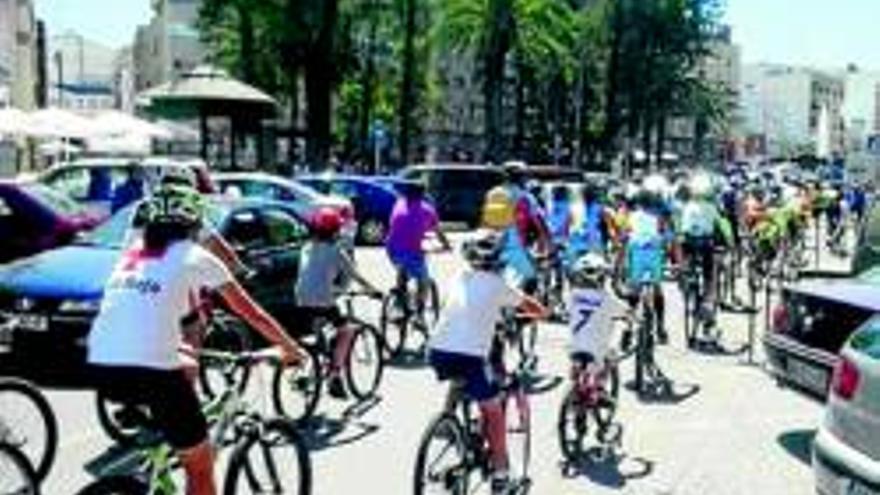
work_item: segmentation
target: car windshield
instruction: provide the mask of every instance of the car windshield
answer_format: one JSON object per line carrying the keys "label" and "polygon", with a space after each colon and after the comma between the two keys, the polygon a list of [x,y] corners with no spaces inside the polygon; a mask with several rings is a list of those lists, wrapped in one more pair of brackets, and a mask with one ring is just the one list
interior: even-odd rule
{"label": "car windshield", "polygon": [[[135,212],[138,204],[133,204],[119,211],[98,227],[77,239],[76,244],[102,247],[116,249],[121,248],[124,244]],[[215,228],[221,224],[222,219],[225,215],[226,210],[214,205],[208,207],[207,215],[208,223]]]}
{"label": "car windshield", "polygon": [[862,326],[852,337],[850,343],[850,347],[857,352],[867,355],[875,359],[880,359],[880,317],[874,317]]}
{"label": "car windshield", "polygon": [[49,187],[39,183],[31,183],[22,186],[23,190],[44,206],[56,212],[69,216],[78,215],[86,212],[86,208],[80,205],[65,195],[54,190]]}
{"label": "car windshield", "polygon": [[858,275],[858,280],[871,284],[876,285],[880,285],[880,266],[876,266]]}

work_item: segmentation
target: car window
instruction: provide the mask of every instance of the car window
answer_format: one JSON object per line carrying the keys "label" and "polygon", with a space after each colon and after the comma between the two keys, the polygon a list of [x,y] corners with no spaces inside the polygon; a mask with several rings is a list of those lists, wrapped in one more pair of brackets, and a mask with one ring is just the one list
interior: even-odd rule
{"label": "car window", "polygon": [[357,188],[353,183],[342,181],[336,181],[331,183],[330,190],[330,194],[350,199],[354,199],[358,197],[358,192]]}
{"label": "car window", "polygon": [[303,181],[303,184],[323,194],[329,194],[330,190],[330,182],[323,180],[310,180],[306,181]]}
{"label": "car window", "polygon": [[82,201],[86,200],[90,180],[88,172],[85,168],[79,167],[71,167],[73,168],[62,169],[44,178],[43,182],[48,186],[68,195],[74,199]]}
{"label": "car window", "polygon": [[233,213],[227,226],[224,236],[229,243],[239,249],[258,249],[270,246],[269,233],[262,217],[256,212],[252,210],[241,210]]}
{"label": "car window", "polygon": [[850,343],[850,347],[857,352],[867,355],[875,359],[880,359],[880,317],[875,317],[862,326],[852,337]]}
{"label": "car window", "polygon": [[308,237],[308,232],[306,227],[299,219],[289,212],[280,208],[270,208],[263,211],[262,214],[267,232],[269,244],[275,247],[301,243]]}
{"label": "car window", "polygon": [[71,200],[71,198],[42,184],[36,183],[23,186],[23,189],[38,201],[51,210],[68,215],[75,215],[84,213],[86,211],[84,207]]}

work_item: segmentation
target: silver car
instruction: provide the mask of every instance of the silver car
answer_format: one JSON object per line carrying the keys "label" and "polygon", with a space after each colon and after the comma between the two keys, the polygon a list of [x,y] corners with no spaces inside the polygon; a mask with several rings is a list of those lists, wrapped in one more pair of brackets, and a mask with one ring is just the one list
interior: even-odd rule
{"label": "silver car", "polygon": [[880,314],[873,317],[855,331],[844,347],[834,371],[825,418],[813,444],[813,463],[818,493],[825,495],[880,495]]}

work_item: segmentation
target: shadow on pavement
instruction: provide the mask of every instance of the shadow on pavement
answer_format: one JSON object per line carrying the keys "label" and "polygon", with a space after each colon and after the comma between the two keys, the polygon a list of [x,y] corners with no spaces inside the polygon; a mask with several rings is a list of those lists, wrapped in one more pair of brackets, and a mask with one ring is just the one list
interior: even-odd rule
{"label": "shadow on pavement", "polygon": [[401,352],[400,355],[394,357],[386,361],[386,365],[396,369],[407,370],[422,369],[428,366],[428,364],[424,357],[424,353],[419,351],[407,349]]}
{"label": "shadow on pavement", "polygon": [[563,377],[558,375],[548,375],[536,374],[534,375],[530,375],[528,381],[526,389],[530,395],[544,394],[555,389],[563,383]]}
{"label": "shadow on pavement", "polygon": [[29,359],[3,354],[0,358],[0,375],[20,377],[33,382],[42,387],[62,389],[78,390],[91,388],[88,370],[84,364],[78,363],[59,364],[51,362],[48,356],[40,358]]}
{"label": "shadow on pavement", "polygon": [[625,487],[628,481],[644,478],[650,475],[654,470],[654,462],[640,457],[630,457],[625,454],[617,453],[607,454],[600,447],[595,447],[585,453],[584,458],[575,463],[564,463],[563,468],[563,475],[569,478],[583,477],[596,484],[609,488],[620,489]]}
{"label": "shadow on pavement", "polygon": [[[679,383],[672,381],[667,382],[660,382],[649,387],[641,393],[636,393],[636,396],[639,402],[645,404],[670,405],[676,405],[681,403],[698,394],[701,390],[701,385],[693,383]],[[626,388],[635,393],[635,386],[634,381],[630,381],[625,384]]]}
{"label": "shadow on pavement", "polygon": [[378,431],[380,425],[358,421],[350,421],[346,419],[329,418],[325,416],[317,416],[300,426],[299,430],[311,451],[318,451],[350,444],[358,441]]}
{"label": "shadow on pavement", "polygon": [[807,466],[811,465],[811,452],[813,440],[816,434],[816,429],[804,429],[787,432],[782,434],[777,437],[777,441],[784,450]]}

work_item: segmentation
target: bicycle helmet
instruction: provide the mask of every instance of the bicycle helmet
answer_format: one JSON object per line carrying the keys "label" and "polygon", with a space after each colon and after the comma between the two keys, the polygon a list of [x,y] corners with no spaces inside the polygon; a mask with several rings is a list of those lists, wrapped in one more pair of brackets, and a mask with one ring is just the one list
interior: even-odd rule
{"label": "bicycle helmet", "polygon": [[713,199],[715,192],[713,183],[711,177],[704,173],[698,173],[691,178],[689,185],[691,196],[696,199],[710,200]]}
{"label": "bicycle helmet", "polygon": [[426,186],[423,180],[417,179],[409,179],[400,182],[399,185],[401,191],[405,197],[412,199],[419,199],[423,197],[426,190]]}
{"label": "bicycle helmet", "polygon": [[194,189],[188,186],[172,184],[163,184],[149,197],[140,203],[135,216],[134,225],[145,226],[162,224],[196,228],[201,225],[206,206],[203,197]]}
{"label": "bicycle helmet", "polygon": [[508,182],[520,182],[524,179],[527,166],[525,162],[521,161],[507,161],[502,166],[502,170]]}
{"label": "bicycle helmet", "polygon": [[324,206],[317,209],[312,215],[310,221],[310,225],[312,232],[320,238],[325,239],[332,238],[338,234],[343,224],[343,220],[341,215],[335,208]]}
{"label": "bicycle helmet", "polygon": [[569,273],[569,278],[570,282],[574,287],[585,288],[599,288],[603,286],[608,268],[607,264],[602,256],[596,253],[587,253],[576,260]]}
{"label": "bicycle helmet", "polygon": [[502,236],[499,232],[488,229],[479,229],[474,238],[464,243],[463,248],[463,255],[467,263],[475,270],[492,271],[498,271],[502,266],[501,256],[502,250]]}
{"label": "bicycle helmet", "polygon": [[564,184],[558,184],[553,187],[551,194],[554,201],[564,201],[569,199],[570,195],[570,190],[568,186]]}

